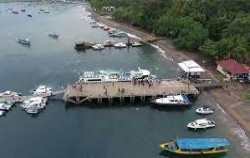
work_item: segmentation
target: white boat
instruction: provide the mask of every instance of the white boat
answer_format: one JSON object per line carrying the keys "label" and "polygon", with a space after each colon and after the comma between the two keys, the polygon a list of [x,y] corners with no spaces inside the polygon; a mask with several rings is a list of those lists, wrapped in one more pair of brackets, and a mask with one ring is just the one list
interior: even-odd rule
{"label": "white boat", "polygon": [[3,116],[4,115],[6,111],[4,111],[0,110],[0,116]]}
{"label": "white boat", "polygon": [[92,71],[87,71],[83,73],[84,74],[80,76],[79,81],[80,82],[126,82],[126,81],[130,82],[134,79],[139,79],[152,78],[150,77],[155,75],[151,75],[150,71],[145,69],[140,69],[142,68],[138,67],[138,70],[132,70],[127,72],[117,71],[108,70]]}
{"label": "white boat", "polygon": [[103,46],[106,47],[112,47],[114,44],[113,45],[114,41],[107,40],[103,42]]}
{"label": "white boat", "polygon": [[7,111],[11,109],[13,105],[12,103],[8,102],[1,102],[0,105],[0,110]]}
{"label": "white boat", "polygon": [[119,32],[111,33],[110,36],[113,37],[126,37],[127,35],[128,34],[122,31],[117,31]]}
{"label": "white boat", "polygon": [[95,44],[97,45],[93,45],[92,48],[95,50],[100,50],[104,49],[104,46],[101,44]]}
{"label": "white boat", "polygon": [[98,23],[98,24],[100,28],[104,28],[105,25],[102,23]]}
{"label": "white boat", "polygon": [[130,45],[132,45],[132,47],[138,47],[142,46],[142,43],[140,42],[134,42]]}
{"label": "white boat", "polygon": [[47,100],[47,98],[41,97],[33,97],[29,99],[24,101],[23,104],[20,105],[22,108],[27,109],[34,106],[35,105],[37,109],[41,109],[45,108]]}
{"label": "white boat", "polygon": [[37,104],[32,104],[27,108],[25,108],[25,111],[30,114],[35,114],[39,112],[39,110],[36,105]]}
{"label": "white boat", "polygon": [[34,89],[33,95],[43,95],[50,96],[54,93],[53,92],[52,88],[44,86],[45,85],[43,85],[39,86],[35,91]]}
{"label": "white boat", "polygon": [[121,42],[114,44],[114,47],[117,48],[126,48],[127,46],[125,43]]}
{"label": "white boat", "polygon": [[96,28],[99,27],[98,23],[94,21],[95,22],[92,22],[90,23],[92,28]]}
{"label": "white boat", "polygon": [[207,106],[204,106],[196,109],[196,113],[201,114],[210,114],[214,113],[214,109],[211,108]]}
{"label": "white boat", "polygon": [[26,38],[27,39],[17,39],[17,42],[24,45],[30,45],[31,44],[30,40]]}
{"label": "white boat", "polygon": [[204,118],[202,119],[198,119],[193,122],[188,123],[187,127],[189,128],[196,129],[203,129],[215,127],[216,125],[214,121],[206,120],[208,119]]}
{"label": "white boat", "polygon": [[21,93],[19,93],[11,91],[7,90],[9,91],[6,91],[2,93],[0,93],[0,97],[16,97],[21,96]]}
{"label": "white boat", "polygon": [[53,33],[49,33],[48,36],[54,38],[58,38],[59,36],[59,34],[58,33],[52,32]]}
{"label": "white boat", "polygon": [[176,106],[174,107],[185,106],[192,105],[192,103],[191,103],[186,95],[173,95],[169,96],[161,98],[156,99],[151,102],[155,104],[163,107],[163,106],[167,107],[168,106]]}
{"label": "white boat", "polygon": [[108,31],[109,34],[114,34],[120,32],[120,30],[115,28],[110,28]]}

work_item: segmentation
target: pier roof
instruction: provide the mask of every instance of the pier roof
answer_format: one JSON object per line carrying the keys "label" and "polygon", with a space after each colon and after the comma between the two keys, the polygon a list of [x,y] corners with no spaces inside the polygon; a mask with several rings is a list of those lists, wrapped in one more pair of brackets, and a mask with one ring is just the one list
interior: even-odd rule
{"label": "pier roof", "polygon": [[189,61],[184,61],[180,63],[177,64],[183,69],[183,71],[192,73],[195,72],[205,72],[205,70],[199,65],[194,61],[192,60],[187,60]]}

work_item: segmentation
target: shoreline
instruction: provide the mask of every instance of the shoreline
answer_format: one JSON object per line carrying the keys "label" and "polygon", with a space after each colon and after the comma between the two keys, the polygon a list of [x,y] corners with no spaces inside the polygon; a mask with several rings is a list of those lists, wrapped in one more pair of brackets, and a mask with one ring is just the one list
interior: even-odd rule
{"label": "shoreline", "polygon": [[[246,119],[245,116],[241,113],[245,113],[245,111],[241,112],[237,109],[247,103],[244,99],[240,99],[240,97],[234,94],[234,91],[227,90],[227,92],[224,87],[221,88],[210,90],[208,91],[216,101],[223,110],[228,114],[245,130],[249,136],[250,132],[250,114]],[[181,62],[185,60],[194,60],[204,68],[205,66],[206,71],[206,75],[212,76],[216,75],[216,71],[214,66],[208,65],[202,61],[206,60],[207,59],[203,56],[196,53],[198,52],[189,52],[181,50],[176,49],[176,48],[172,43],[170,39],[163,39],[165,40],[160,40],[150,43],[153,45],[157,46],[162,50],[164,51],[164,55],[165,57],[170,59],[171,60],[175,63]],[[99,15],[90,8],[85,8],[91,13],[90,17],[91,17],[97,21],[103,23],[108,26],[120,29],[124,31],[134,35],[140,38],[150,37],[154,37],[153,35],[139,28],[131,26],[125,23],[117,22],[113,20],[109,20],[104,17]]]}

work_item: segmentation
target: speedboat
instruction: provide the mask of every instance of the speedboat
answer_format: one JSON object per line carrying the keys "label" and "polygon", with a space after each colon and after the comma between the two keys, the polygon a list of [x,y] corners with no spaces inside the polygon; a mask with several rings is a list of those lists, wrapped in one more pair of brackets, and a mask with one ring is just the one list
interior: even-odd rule
{"label": "speedboat", "polygon": [[3,116],[4,115],[6,111],[4,111],[0,110],[0,116]]}
{"label": "speedboat", "polygon": [[117,48],[126,48],[127,46],[125,43],[121,42],[114,44],[114,47]]}
{"label": "speedboat", "polygon": [[4,110],[5,111],[6,110],[7,111],[11,109],[13,104],[9,102],[1,102],[0,105],[0,110]]}
{"label": "speedboat", "polygon": [[110,36],[113,37],[126,37],[127,35],[128,34],[122,31],[117,31],[119,32],[111,33]]}
{"label": "speedboat", "polygon": [[30,114],[35,114],[39,112],[39,110],[36,105],[37,104],[34,104],[30,105],[27,109],[26,107],[25,111]]}
{"label": "speedboat", "polygon": [[23,108],[23,109],[27,109],[35,105],[37,109],[41,109],[45,108],[47,100],[47,98],[41,97],[33,97],[29,99],[28,99],[23,102],[24,103],[19,106]]}
{"label": "speedboat", "polygon": [[0,97],[17,97],[22,95],[23,94],[11,91],[7,90],[9,91],[6,91],[2,93],[0,93]]}
{"label": "speedboat", "polygon": [[207,155],[222,154],[227,152],[228,151],[228,147],[230,144],[230,142],[225,138],[179,138],[175,140],[170,142],[165,143],[160,145],[160,148],[170,153],[173,153],[179,155]]}
{"label": "speedboat", "polygon": [[59,36],[59,34],[58,33],[52,32],[53,33],[49,33],[48,36],[54,38],[58,38]]}
{"label": "speedboat", "polygon": [[204,106],[196,109],[196,113],[201,114],[210,114],[214,113],[214,109],[211,108],[207,106]]}
{"label": "speedboat", "polygon": [[45,85],[43,85],[39,86],[35,91],[34,89],[33,95],[42,95],[51,96],[53,91],[52,88],[44,86]]}
{"label": "speedboat", "polygon": [[180,106],[185,106],[192,105],[192,103],[191,103],[186,95],[172,95],[165,97],[156,99],[152,101],[151,102],[162,107],[173,106],[177,107]]}
{"label": "speedboat", "polygon": [[132,45],[132,47],[138,47],[142,46],[142,43],[140,42],[134,42],[130,45]]}
{"label": "speedboat", "polygon": [[93,45],[92,48],[95,50],[100,50],[104,49],[104,46],[101,44],[95,44],[97,45]]}
{"label": "speedboat", "polygon": [[17,39],[17,42],[24,45],[30,45],[31,44],[30,40],[26,38],[27,39]]}
{"label": "speedboat", "polygon": [[215,127],[216,125],[214,121],[206,120],[208,119],[204,118],[202,119],[198,119],[193,122],[188,123],[187,127],[189,128],[196,129],[203,129]]}

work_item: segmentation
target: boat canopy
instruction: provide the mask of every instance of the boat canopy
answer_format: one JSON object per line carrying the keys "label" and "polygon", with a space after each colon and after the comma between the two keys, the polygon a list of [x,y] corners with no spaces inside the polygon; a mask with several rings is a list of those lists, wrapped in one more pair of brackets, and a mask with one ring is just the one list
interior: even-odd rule
{"label": "boat canopy", "polygon": [[229,141],[225,138],[184,138],[182,139],[177,139],[176,142],[179,148],[182,149],[190,150],[201,149],[205,149],[219,147],[229,146],[230,145]]}

